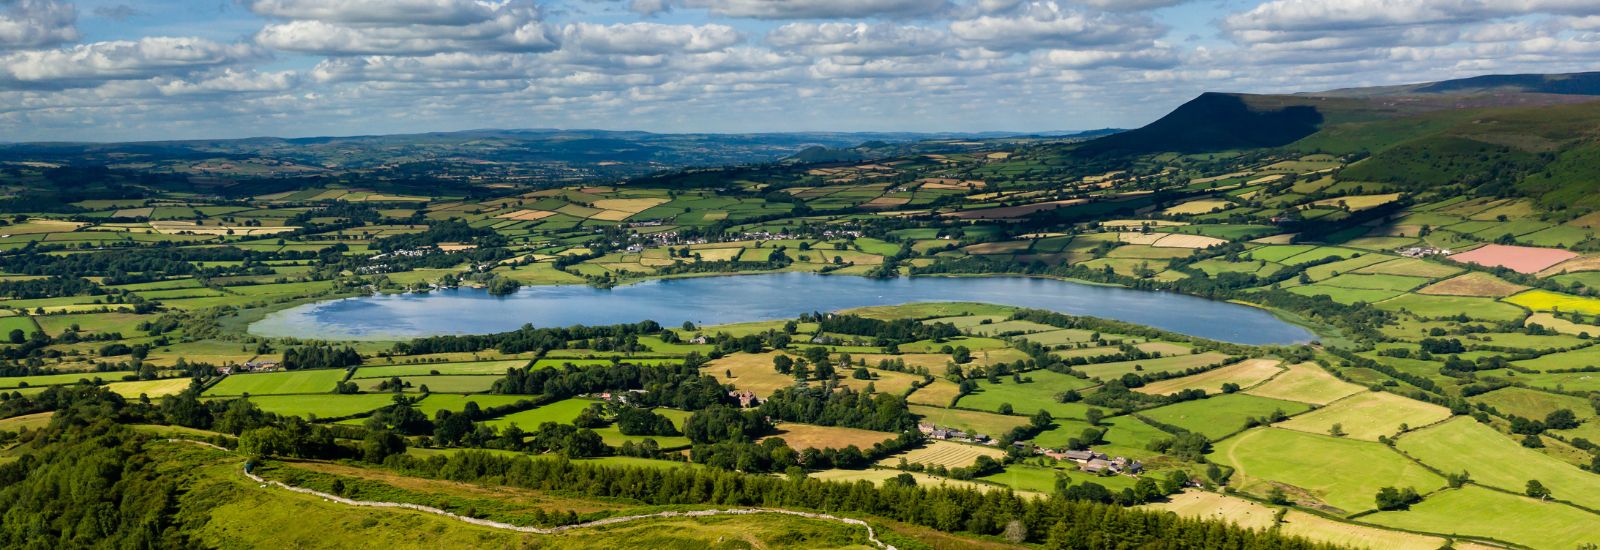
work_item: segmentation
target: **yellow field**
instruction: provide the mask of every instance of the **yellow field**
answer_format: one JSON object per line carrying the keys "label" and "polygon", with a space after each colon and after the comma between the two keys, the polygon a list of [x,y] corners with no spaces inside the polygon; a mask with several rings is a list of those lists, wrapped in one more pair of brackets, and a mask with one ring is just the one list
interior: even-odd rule
{"label": "yellow field", "polygon": [[1154,395],[1166,395],[1189,389],[1200,389],[1209,394],[1221,393],[1223,384],[1230,383],[1236,384],[1243,388],[1248,388],[1283,372],[1279,361],[1270,359],[1249,359],[1235,364],[1193,375],[1154,382],[1135,390],[1139,392]]}
{"label": "yellow field", "polygon": [[556,215],[556,213],[551,211],[537,210],[531,210],[523,209],[497,215],[496,218],[530,221],[537,220]]}
{"label": "yellow field", "polygon": [[4,419],[0,419],[0,431],[19,431],[25,427],[31,430],[36,430],[44,427],[48,425],[54,413],[52,411],[18,416]]}
{"label": "yellow field", "polygon": [[1352,210],[1364,210],[1392,202],[1399,198],[1400,193],[1391,193],[1389,194],[1349,196],[1340,197],[1316,201],[1311,204],[1318,206],[1337,206],[1342,204]]}
{"label": "yellow field", "polygon": [[730,261],[735,259],[742,252],[742,248],[721,248],[717,249],[703,249],[695,250],[693,253],[699,255],[702,261]]}
{"label": "yellow field", "polygon": [[1242,527],[1253,529],[1267,529],[1273,525],[1275,512],[1273,508],[1242,498],[1232,497],[1205,491],[1192,490],[1170,497],[1168,502],[1149,504],[1141,507],[1172,512],[1183,517],[1228,521]]}
{"label": "yellow field", "polygon": [[[1316,541],[1350,547],[1416,550],[1430,550],[1443,547],[1446,540],[1442,538],[1347,523],[1296,510],[1290,510],[1278,528],[1284,535],[1299,536]],[[1268,529],[1274,526],[1275,508],[1244,499],[1210,492],[1193,490],[1171,497],[1169,502],[1158,503],[1142,506],[1151,509],[1169,511],[1184,517],[1226,521],[1250,529]]]}
{"label": "yellow field", "polygon": [[1166,209],[1162,211],[1163,214],[1172,215],[1191,215],[1204,214],[1217,210],[1231,207],[1232,203],[1224,200],[1208,199],[1203,199],[1183,203]]}
{"label": "yellow field", "polygon": [[633,215],[635,213],[615,210],[605,210],[590,216],[590,219],[605,221],[619,221],[624,220]]}
{"label": "yellow field", "polygon": [[1322,408],[1297,416],[1277,425],[1283,428],[1319,434],[1328,434],[1332,425],[1338,422],[1348,438],[1375,441],[1380,436],[1395,436],[1400,432],[1402,424],[1413,430],[1448,419],[1451,415],[1450,410],[1444,407],[1410,399],[1391,393],[1370,391],[1353,395]]}
{"label": "yellow field", "polygon": [[1170,234],[1155,233],[1121,232],[1118,236],[1118,240],[1125,243],[1148,245],[1152,245]]}
{"label": "yellow field", "polygon": [[941,407],[949,407],[959,395],[959,386],[947,379],[939,378],[929,385],[918,389],[907,397],[907,403],[929,405]]}
{"label": "yellow field", "polygon": [[921,375],[874,369],[868,369],[879,378],[869,381],[856,379],[849,377],[849,369],[840,366],[841,386],[849,387],[858,391],[864,391],[869,383],[873,386],[876,392],[894,395],[904,395],[916,383],[922,380]]}
{"label": "yellow field", "polygon": [[150,222],[150,227],[158,233],[165,234],[231,235],[244,236],[251,236],[268,235],[293,231],[299,228],[284,226],[269,227],[261,226],[256,227],[238,226],[201,226],[194,222],[182,221],[160,221],[158,222]]}
{"label": "yellow field", "polygon": [[[782,354],[778,351],[760,354],[749,354],[737,353],[709,362],[703,369],[722,383],[734,385],[737,389],[750,391],[760,397],[767,397],[779,389],[792,386],[795,382],[794,377],[777,373],[773,366],[773,357]],[[729,371],[733,373],[733,378],[726,377]]]}
{"label": "yellow field", "polygon": [[823,449],[841,449],[853,445],[860,449],[871,449],[874,444],[894,439],[898,434],[842,427],[834,427],[795,423],[781,423],[776,428],[776,433],[761,439],[774,438],[781,438],[792,448],[799,450],[808,448]]}
{"label": "yellow field", "polygon": [[1323,405],[1353,394],[1367,390],[1361,386],[1340,380],[1313,363],[1303,363],[1288,366],[1286,371],[1259,386],[1247,389],[1244,393],[1263,397]]}
{"label": "yellow field", "polygon": [[[980,490],[985,491],[1007,489],[1003,486],[978,483],[935,476],[923,473],[911,472],[905,472],[889,469],[843,470],[836,469],[813,472],[808,476],[812,478],[827,481],[850,482],[865,480],[880,486],[885,480],[898,476],[903,473],[908,473],[915,478],[917,485],[921,487],[940,486]],[[1032,494],[1024,491],[1014,491],[1020,494]]]}
{"label": "yellow field", "polygon": [[928,442],[925,447],[890,456],[878,462],[879,466],[892,467],[897,465],[902,457],[909,463],[917,463],[931,466],[939,465],[949,468],[967,467],[975,463],[978,457],[985,456],[998,460],[1004,457],[1004,451],[991,447],[965,444],[939,440]]}
{"label": "yellow field", "polygon": [[1522,306],[1535,311],[1550,311],[1559,310],[1565,312],[1576,312],[1589,315],[1600,314],[1600,299],[1590,298],[1558,293],[1540,289],[1534,289],[1502,299],[1506,302]]}
{"label": "yellow field", "polygon": [[142,394],[153,398],[180,393],[190,386],[191,379],[187,378],[141,381],[117,382],[109,384],[105,387],[126,398],[136,398]]}
{"label": "yellow field", "polygon": [[1576,335],[1587,333],[1591,335],[1600,335],[1600,326],[1574,323],[1563,319],[1556,318],[1552,313],[1537,313],[1529,316],[1525,321],[1525,325],[1536,324],[1563,334]]}

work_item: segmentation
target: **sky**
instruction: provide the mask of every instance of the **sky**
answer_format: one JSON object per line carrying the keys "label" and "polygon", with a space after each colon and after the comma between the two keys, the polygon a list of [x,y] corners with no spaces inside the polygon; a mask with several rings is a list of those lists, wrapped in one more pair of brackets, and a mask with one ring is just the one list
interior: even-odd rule
{"label": "sky", "polygon": [[546,0],[0,0],[0,141],[113,141],[402,133],[490,128],[587,128],[673,132],[890,131],[1056,131],[1141,126],[1203,91],[1277,93],[1437,80],[1483,74],[1600,70],[1600,0]]}

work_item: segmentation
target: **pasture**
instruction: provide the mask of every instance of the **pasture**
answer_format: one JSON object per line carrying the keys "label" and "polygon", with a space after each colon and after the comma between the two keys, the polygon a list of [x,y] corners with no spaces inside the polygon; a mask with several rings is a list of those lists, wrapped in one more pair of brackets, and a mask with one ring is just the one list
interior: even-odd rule
{"label": "pasture", "polygon": [[1247,389],[1282,372],[1279,361],[1271,359],[1248,359],[1234,364],[1193,375],[1153,382],[1135,390],[1139,392],[1154,395],[1166,395],[1189,389],[1198,389],[1210,394],[1221,393],[1223,385],[1232,383]]}
{"label": "pasture", "polygon": [[1092,378],[1109,379],[1132,373],[1150,373],[1183,371],[1188,369],[1219,364],[1228,359],[1227,355],[1215,352],[1207,352],[1197,354],[1168,356],[1151,359],[1092,364],[1073,367],[1087,374]]}
{"label": "pasture", "polygon": [[1291,416],[1311,408],[1306,404],[1236,393],[1173,404],[1143,411],[1139,414],[1159,422],[1173,425],[1202,434],[1211,439],[1216,440],[1245,429],[1247,418],[1269,417],[1278,411]]}
{"label": "pasture", "polygon": [[1275,483],[1284,485],[1286,493],[1294,500],[1304,505],[1324,505],[1339,513],[1347,514],[1375,508],[1374,497],[1381,487],[1412,487],[1423,493],[1444,486],[1444,479],[1381,444],[1273,428],[1257,428],[1216,444],[1208,459],[1236,468],[1232,481],[1242,490],[1258,496],[1265,495]]}
{"label": "pasture", "polygon": [[1593,528],[1600,517],[1565,504],[1541,501],[1523,496],[1507,494],[1479,487],[1468,486],[1431,495],[1406,511],[1382,512],[1363,517],[1363,521],[1378,525],[1415,531],[1484,537],[1536,548],[1578,548],[1585,544],[1600,544],[1600,531]]}
{"label": "pasture", "polygon": [[265,395],[278,394],[330,394],[338,383],[345,379],[346,371],[342,369],[321,369],[264,373],[234,374],[228,376],[206,391],[205,396]]}
{"label": "pasture", "polygon": [[248,398],[250,402],[265,411],[284,415],[299,416],[309,418],[314,415],[318,418],[337,418],[369,412],[393,404],[393,396],[389,394],[367,394],[339,395],[331,394],[317,396],[287,395],[253,395]]}
{"label": "pasture", "polygon": [[[517,360],[493,361],[387,365],[363,365],[357,369],[351,378],[378,378],[420,376],[433,374],[446,375],[490,375],[503,376],[508,368],[519,368],[527,365],[529,361]],[[602,361],[608,365],[610,361]]]}
{"label": "pasture", "polygon": [[1002,377],[999,384],[991,384],[984,380],[978,382],[979,391],[962,397],[956,404],[963,408],[987,411],[997,411],[1002,404],[1010,404],[1016,414],[1031,415],[1042,409],[1050,411],[1056,418],[1082,418],[1087,407],[1079,403],[1060,403],[1057,396],[1069,390],[1078,390],[1092,386],[1093,382],[1068,375],[1045,370],[1025,372],[1024,377],[1031,377],[1034,381],[1020,384],[1014,382],[1008,377]]}
{"label": "pasture", "polygon": [[979,433],[997,437],[1019,427],[1029,424],[1028,418],[1020,416],[1006,415],[975,411],[916,405],[908,407],[912,413],[921,417],[922,421],[942,427],[952,427],[971,433]]}
{"label": "pasture", "polygon": [[1301,363],[1288,366],[1286,371],[1260,385],[1244,390],[1247,394],[1276,399],[1323,405],[1367,389],[1358,385],[1343,381],[1329,373],[1314,363]]}
{"label": "pasture", "polygon": [[1412,430],[1448,419],[1452,415],[1447,408],[1414,400],[1390,393],[1369,391],[1352,395],[1317,410],[1293,418],[1277,425],[1283,428],[1319,434],[1328,434],[1334,424],[1339,424],[1347,438],[1376,441],[1379,436],[1393,436],[1402,431],[1402,426]]}
{"label": "pasture", "polygon": [[1591,508],[1600,508],[1600,475],[1585,471],[1536,450],[1524,448],[1509,437],[1466,417],[1462,417],[1402,436],[1397,444],[1398,448],[1430,466],[1446,472],[1468,472],[1476,483],[1513,492],[1521,492],[1529,479],[1537,479],[1551,491],[1553,498],[1572,502]]}

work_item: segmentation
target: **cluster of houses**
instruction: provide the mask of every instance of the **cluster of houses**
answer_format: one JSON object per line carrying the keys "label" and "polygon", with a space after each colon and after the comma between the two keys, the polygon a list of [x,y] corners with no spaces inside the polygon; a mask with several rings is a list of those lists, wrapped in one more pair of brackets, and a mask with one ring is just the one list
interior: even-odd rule
{"label": "cluster of houses", "polygon": [[738,401],[740,408],[750,408],[759,405],[760,399],[752,392],[748,390],[735,390],[729,392],[728,395]]}
{"label": "cluster of houses", "polygon": [[623,405],[631,405],[630,396],[645,393],[647,390],[637,389],[633,389],[617,392],[604,392],[587,396],[609,403]]}
{"label": "cluster of houses", "polygon": [[1428,246],[1414,246],[1397,249],[1395,252],[1403,256],[1413,258],[1419,258],[1431,256],[1448,255],[1452,253],[1451,250]]}
{"label": "cluster of houses", "polygon": [[1060,451],[1047,449],[1042,449],[1040,454],[1058,460],[1068,460],[1078,463],[1081,470],[1090,473],[1099,474],[1105,472],[1116,474],[1130,474],[1135,475],[1143,472],[1143,464],[1139,461],[1120,456],[1113,457],[1090,450],[1083,450],[1079,451],[1071,450]]}
{"label": "cluster of houses", "polygon": [[232,364],[216,367],[217,372],[222,375],[227,375],[235,373],[260,372],[272,372],[281,370],[281,366],[279,362],[273,361],[249,361],[245,363],[236,365]]}
{"label": "cluster of houses", "polygon": [[934,439],[988,445],[995,445],[997,441],[985,434],[970,434],[958,429],[942,427],[933,424],[921,423],[918,426],[919,431],[929,438]]}

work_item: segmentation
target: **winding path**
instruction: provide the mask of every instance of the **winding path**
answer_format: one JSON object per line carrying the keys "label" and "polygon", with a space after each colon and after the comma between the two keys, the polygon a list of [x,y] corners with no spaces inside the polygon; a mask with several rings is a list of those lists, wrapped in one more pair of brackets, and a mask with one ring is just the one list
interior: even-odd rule
{"label": "winding path", "polygon": [[[265,486],[274,486],[290,491],[319,497],[325,500],[358,507],[399,508],[442,516],[479,526],[525,533],[551,535],[577,529],[605,526],[647,519],[683,517],[702,517],[730,515],[780,514],[818,520],[831,521],[865,528],[870,543],[885,550],[898,550],[894,546],[879,540],[873,527],[863,520],[823,514],[779,509],[749,508],[684,511],[670,511],[654,513],[612,517],[589,522],[546,528],[523,526],[464,516],[436,508],[410,503],[355,500],[306,488],[292,486],[279,481],[265,479],[245,469],[240,469],[246,477]],[[225,451],[226,449],[206,442],[184,439],[167,439],[173,442],[187,442]]]}

